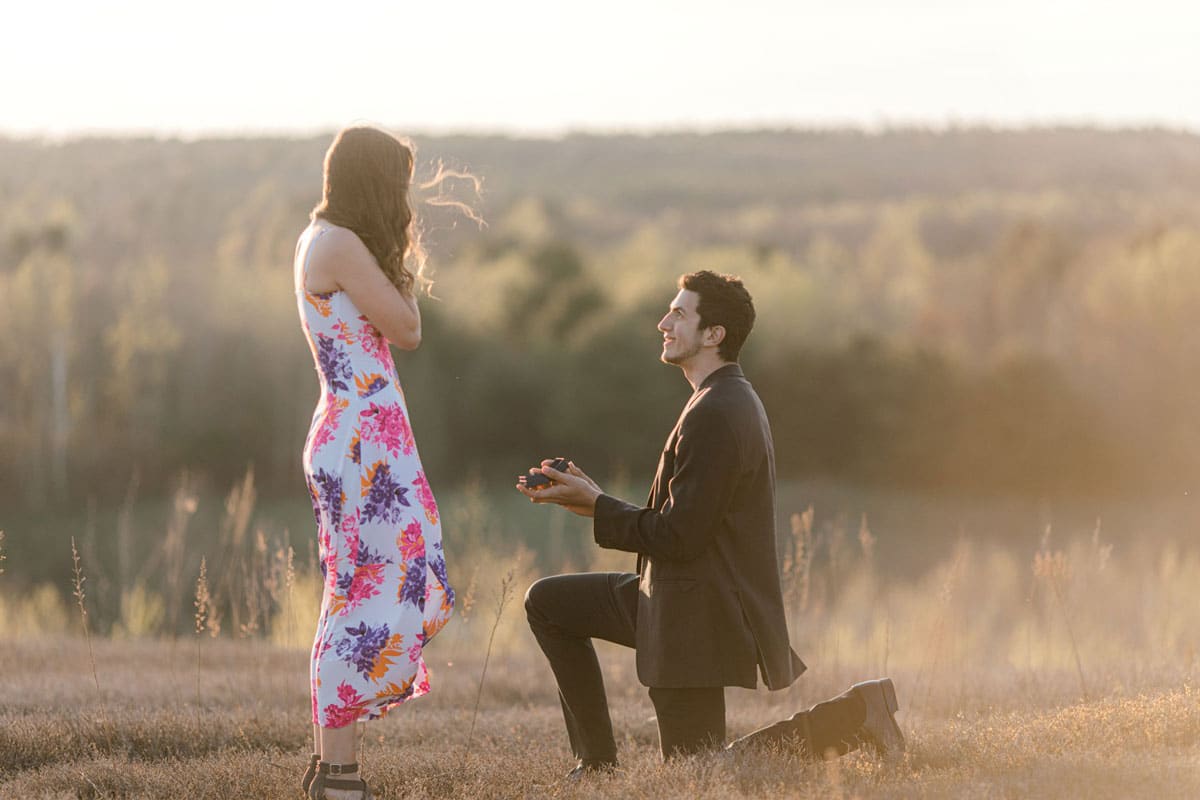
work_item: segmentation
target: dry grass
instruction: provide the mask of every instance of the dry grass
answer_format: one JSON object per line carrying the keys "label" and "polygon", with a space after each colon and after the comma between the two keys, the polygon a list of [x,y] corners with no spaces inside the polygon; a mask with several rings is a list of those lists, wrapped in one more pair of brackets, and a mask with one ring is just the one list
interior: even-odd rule
{"label": "dry grass", "polygon": [[[527,554],[477,551],[453,567],[466,579],[456,616],[427,652],[435,691],[364,728],[362,761],[379,797],[392,798],[826,798],[993,797],[1200,798],[1200,695],[1195,659],[1200,627],[1200,552],[1173,544],[1114,547],[1099,535],[1060,545],[1049,532],[1035,551],[1023,552],[960,540],[918,581],[889,579],[865,516],[854,527],[822,520],[810,510],[794,516],[783,574],[793,641],[811,668],[791,689],[776,693],[726,690],[730,738],[837,694],[856,681],[888,674],[896,680],[910,753],[892,765],[861,752],[827,764],[804,763],[788,752],[660,764],[653,708],[634,675],[632,653],[600,644],[623,768],[619,773],[569,788],[560,782],[571,763],[552,676],[510,595],[536,577]],[[74,554],[77,615],[52,589],[0,593],[0,798],[298,798],[297,780],[310,750],[307,645],[320,587],[311,568],[296,570],[294,553],[249,526],[254,484],[249,476],[227,500],[222,554],[196,557],[195,632],[167,638],[131,592],[109,637],[90,631],[83,586],[90,559]],[[193,504],[183,489],[168,545],[129,581],[181,601],[187,575],[180,538]],[[627,555],[598,551],[591,569],[629,569]],[[231,577],[213,564],[249,564]],[[491,615],[481,614],[505,573]],[[157,572],[167,576],[157,588],[142,576]],[[464,530],[480,531],[484,523],[459,520]]]}
{"label": "dry grass", "polygon": [[[667,765],[659,763],[652,707],[632,676],[632,660],[616,647],[602,649],[621,749],[623,772],[574,788],[558,782],[570,763],[552,680],[530,643],[493,660],[471,750],[465,748],[482,658],[435,662],[435,692],[366,727],[363,760],[380,796],[397,798],[620,797],[644,798],[803,797],[1200,797],[1200,692],[1187,683],[1140,691],[1110,690],[1106,698],[1086,703],[1069,700],[1078,690],[1071,668],[1044,677],[1040,693],[1060,700],[1044,703],[1031,696],[1022,677],[997,671],[969,688],[971,710],[901,715],[911,743],[907,759],[891,766],[861,752],[830,764],[807,764],[786,753],[743,758],[734,764],[701,758]],[[194,703],[192,642],[94,642],[103,695],[95,695],[85,641],[65,638],[28,641],[6,647],[0,657],[0,797],[293,798],[309,745],[305,654],[255,641],[215,640],[205,654],[201,705]],[[793,689],[778,694],[729,690],[730,735],[742,733],[842,688],[838,678],[817,667]],[[914,675],[897,672],[902,705],[910,704]],[[443,656],[452,639],[430,646],[431,659]],[[1170,684],[1169,676],[1148,676],[1147,685]]]}

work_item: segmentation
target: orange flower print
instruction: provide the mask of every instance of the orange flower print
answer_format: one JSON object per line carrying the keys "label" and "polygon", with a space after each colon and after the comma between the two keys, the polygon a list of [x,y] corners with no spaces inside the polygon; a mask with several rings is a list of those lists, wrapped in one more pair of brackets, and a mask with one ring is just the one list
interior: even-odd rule
{"label": "orange flower print", "polygon": [[321,317],[328,318],[332,312],[330,300],[333,293],[312,293],[305,291],[305,300],[319,313]]}

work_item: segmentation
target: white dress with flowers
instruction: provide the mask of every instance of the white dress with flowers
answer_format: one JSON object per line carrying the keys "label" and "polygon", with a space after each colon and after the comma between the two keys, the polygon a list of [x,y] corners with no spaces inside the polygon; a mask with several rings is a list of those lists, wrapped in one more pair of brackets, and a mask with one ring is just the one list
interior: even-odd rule
{"label": "white dress with flowers", "polygon": [[324,579],[321,613],[312,651],[311,674],[314,723],[324,727],[341,727],[361,719],[378,719],[392,707],[430,691],[422,647],[449,621],[455,596],[448,583],[437,507],[418,456],[403,394],[387,342],[344,292],[310,293],[303,286],[311,244],[329,229],[318,221],[305,230],[298,243],[297,297],[302,326],[313,355],[322,391],[303,450],[303,468],[317,523],[320,564]]}

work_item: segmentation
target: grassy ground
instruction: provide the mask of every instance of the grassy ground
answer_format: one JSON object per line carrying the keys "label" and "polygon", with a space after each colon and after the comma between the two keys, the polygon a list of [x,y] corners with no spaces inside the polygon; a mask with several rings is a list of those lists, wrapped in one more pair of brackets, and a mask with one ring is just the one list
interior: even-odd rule
{"label": "grassy ground", "polygon": [[[460,533],[451,575],[460,594],[455,617],[427,650],[435,691],[363,728],[362,759],[380,798],[472,798],[979,797],[1200,798],[1200,695],[1196,654],[1200,639],[1200,552],[1192,538],[1162,538],[1148,522],[1114,522],[1068,537],[1046,527],[1039,538],[1007,516],[987,517],[992,535],[963,535],[913,559],[920,569],[899,566],[904,549],[921,550],[921,537],[898,535],[889,503],[869,517],[796,515],[790,518],[781,575],[793,642],[811,669],[790,689],[776,693],[727,690],[728,735],[735,737],[839,693],[855,681],[888,675],[896,680],[910,753],[896,764],[860,752],[830,763],[804,763],[789,752],[660,764],[652,706],[634,677],[631,653],[600,645],[624,769],[612,776],[569,787],[560,782],[571,763],[552,676],[524,623],[516,595],[496,618],[507,575],[518,592],[549,568],[506,534],[506,508],[481,494],[453,502],[448,524]],[[90,621],[94,660],[66,579],[40,583],[30,559],[41,540],[26,536],[23,549],[4,550],[0,617],[0,798],[298,798],[297,781],[311,748],[306,649],[321,590],[305,556],[266,546],[247,524],[254,501],[230,502],[208,550],[194,543],[185,524],[117,530],[115,553],[144,554],[142,566],[105,564],[101,536],[80,535]],[[540,555],[559,569],[629,570],[630,555],[587,548],[586,524],[562,515],[543,515],[539,535],[562,546]],[[200,558],[203,554],[224,622],[218,637],[186,635],[174,641],[163,634],[190,626]],[[496,641],[482,693],[479,680],[494,620]],[[72,567],[71,550],[49,544],[46,552]],[[922,516],[931,532],[946,521]]]}
{"label": "grassy ground", "polygon": [[[363,762],[379,796],[397,798],[530,798],[917,797],[1118,797],[1191,798],[1200,796],[1200,690],[1170,671],[1143,675],[1137,687],[1117,680],[1084,703],[1071,672],[986,671],[962,681],[935,680],[926,694],[924,677],[895,670],[910,754],[890,765],[862,752],[825,764],[807,764],[786,753],[747,757],[731,764],[708,758],[660,764],[652,707],[632,675],[632,658],[615,647],[602,650],[624,768],[616,775],[568,788],[559,779],[571,765],[549,671],[518,638],[489,665],[473,742],[467,744],[482,662],[476,657],[454,658],[469,649],[451,632],[429,648],[435,692],[363,728]],[[305,653],[264,644],[204,639],[200,644],[197,702],[197,642],[94,642],[96,674],[83,639],[61,638],[5,643],[0,660],[0,798],[298,798],[297,780],[309,751]],[[741,734],[870,676],[848,663],[834,671],[815,666],[793,689],[779,693],[728,690],[730,736]]]}

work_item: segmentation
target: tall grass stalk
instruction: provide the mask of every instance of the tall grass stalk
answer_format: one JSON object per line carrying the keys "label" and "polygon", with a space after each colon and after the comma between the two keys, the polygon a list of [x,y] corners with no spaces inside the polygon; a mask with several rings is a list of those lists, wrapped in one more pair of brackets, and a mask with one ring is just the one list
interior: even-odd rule
{"label": "tall grass stalk", "polygon": [[82,572],[80,559],[74,537],[71,536],[71,547],[73,560],[74,590],[73,594],[79,607],[83,630],[85,635],[95,686],[98,699],[101,695],[95,657],[89,629],[88,618],[85,602],[86,597],[83,585],[86,579]]}
{"label": "tall grass stalk", "polygon": [[185,595],[184,575],[186,558],[185,546],[188,524],[198,507],[198,498],[192,487],[189,473],[185,470],[181,475],[172,499],[172,513],[161,548],[161,556],[164,569],[165,585],[169,618],[169,634],[173,639],[179,635],[180,612]]}
{"label": "tall grass stalk", "polygon": [[960,539],[955,548],[953,561],[946,571],[938,599],[938,612],[929,642],[924,649],[926,656],[920,663],[913,687],[914,704],[919,695],[922,678],[926,679],[924,698],[919,708],[923,715],[927,714],[932,697],[933,687],[947,634],[947,630],[958,585],[965,574],[967,555],[966,539]]}
{"label": "tall grass stalk", "polygon": [[470,621],[475,602],[476,585],[479,572],[479,566],[475,566],[465,591],[456,601],[456,614],[459,620],[448,660],[448,666],[452,666],[455,662],[464,640],[467,636],[466,629]]}
{"label": "tall grass stalk", "polygon": [[194,604],[195,610],[194,620],[195,624],[194,628],[196,639],[196,708],[200,706],[201,639],[201,635],[208,625],[211,600],[207,577],[206,559],[202,557],[199,576],[196,585]]}
{"label": "tall grass stalk", "polygon": [[1043,551],[1035,554],[1034,569],[1035,576],[1045,579],[1050,586],[1053,595],[1063,617],[1077,670],[1082,698],[1086,703],[1090,699],[1077,642],[1074,632],[1070,613],[1062,592],[1061,581],[1069,576],[1069,567],[1065,553],[1061,551],[1049,552]]}
{"label": "tall grass stalk", "polygon": [[253,467],[249,466],[241,482],[231,489],[225,500],[225,512],[221,523],[219,537],[220,556],[217,565],[220,577],[212,591],[210,605],[214,608],[227,610],[230,614],[231,630],[237,633],[243,631],[241,616],[245,599],[248,572],[245,560],[245,543],[257,497]]}
{"label": "tall grass stalk", "polygon": [[295,550],[289,543],[286,553],[286,569],[285,574],[287,613],[287,641],[289,648],[295,640],[295,619],[294,596],[295,570]]}
{"label": "tall grass stalk", "polygon": [[501,582],[484,661],[477,690],[477,695],[474,705],[471,723],[466,741],[465,750],[469,752],[477,720],[479,707],[495,636],[505,608],[512,596],[515,574],[515,567],[509,569]]}

